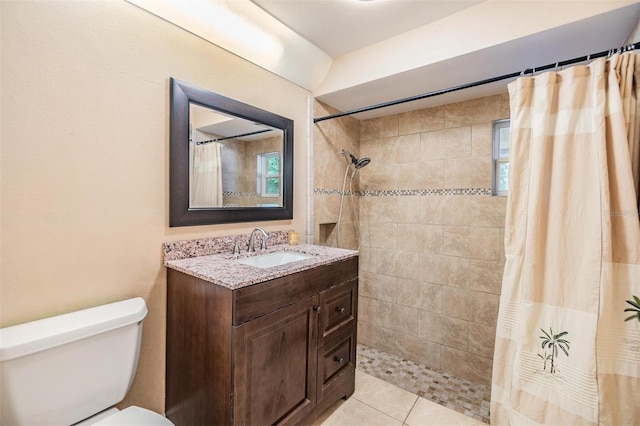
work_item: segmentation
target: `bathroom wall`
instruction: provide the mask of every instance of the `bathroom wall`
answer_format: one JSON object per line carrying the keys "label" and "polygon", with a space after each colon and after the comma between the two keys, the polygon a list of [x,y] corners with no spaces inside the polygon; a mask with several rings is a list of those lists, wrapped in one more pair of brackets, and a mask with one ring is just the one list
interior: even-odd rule
{"label": "bathroom wall", "polygon": [[492,120],[509,117],[508,95],[503,94],[362,121],[360,133],[360,155],[371,157],[371,164],[360,174],[360,189],[366,194],[360,198],[361,240],[360,275],[360,298],[358,339],[361,343],[485,384],[490,384],[496,319],[504,257],[502,244],[506,197],[490,196],[491,180]]}
{"label": "bathroom wall", "polygon": [[[145,297],[149,310],[145,323],[138,373],[126,402],[163,412],[164,392],[166,273],[162,263],[162,243],[166,241],[247,233],[257,225],[269,230],[304,229],[306,210],[306,113],[308,92],[124,1],[32,2],[0,2],[2,67],[1,72],[1,241],[0,326],[6,326],[135,296]],[[168,227],[169,131],[169,77],[180,79],[295,120],[295,151],[294,220],[286,221],[174,228]]]}
{"label": "bathroom wall", "polygon": [[[313,186],[314,190],[313,227],[314,243],[336,247],[339,238],[339,247],[354,249],[358,248],[358,236],[356,227],[359,210],[359,197],[349,195],[351,168],[348,174],[346,183],[338,236],[338,220],[340,212],[341,196],[343,189],[345,171],[349,163],[340,152],[344,149],[359,157],[360,134],[360,121],[348,116],[320,122],[313,126]],[[330,106],[314,101],[314,117],[320,117],[339,112]],[[351,191],[356,192],[359,187],[359,171],[351,184]]]}

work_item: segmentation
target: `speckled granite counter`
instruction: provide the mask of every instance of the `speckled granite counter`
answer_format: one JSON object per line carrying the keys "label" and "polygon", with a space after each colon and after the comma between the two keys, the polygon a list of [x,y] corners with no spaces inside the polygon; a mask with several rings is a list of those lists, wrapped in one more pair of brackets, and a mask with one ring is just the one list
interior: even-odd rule
{"label": "speckled granite counter", "polygon": [[[176,258],[165,244],[165,266],[230,289],[236,289],[309,269],[341,260],[357,256],[359,252],[351,250],[322,246],[303,244],[293,246],[286,244],[279,244],[268,247],[267,253],[282,251],[288,251],[299,252],[312,255],[311,258],[268,268],[259,268],[242,264],[235,262],[236,258],[228,249],[224,252],[220,253],[183,258]],[[264,254],[258,250],[255,254],[243,252],[238,259]],[[204,240],[196,240],[201,247]],[[232,237],[225,240],[233,239]]]}

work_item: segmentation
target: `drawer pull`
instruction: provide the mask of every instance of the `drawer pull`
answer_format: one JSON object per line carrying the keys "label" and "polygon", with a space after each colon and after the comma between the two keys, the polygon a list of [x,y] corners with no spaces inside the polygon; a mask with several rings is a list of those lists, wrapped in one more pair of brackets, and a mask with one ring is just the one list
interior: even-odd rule
{"label": "drawer pull", "polygon": [[313,310],[319,313],[321,310],[321,306],[315,306],[314,304],[313,309]]}
{"label": "drawer pull", "polygon": [[335,362],[339,364],[342,364],[344,360],[344,358],[336,356],[335,355],[334,360]]}
{"label": "drawer pull", "polygon": [[336,307],[336,311],[340,313],[343,313],[345,310],[345,308],[343,307]]}

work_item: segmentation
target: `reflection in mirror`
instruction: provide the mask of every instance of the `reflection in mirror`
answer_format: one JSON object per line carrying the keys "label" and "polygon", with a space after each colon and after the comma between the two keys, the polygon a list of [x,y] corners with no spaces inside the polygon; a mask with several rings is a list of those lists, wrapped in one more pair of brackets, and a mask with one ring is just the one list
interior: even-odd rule
{"label": "reflection in mirror", "polygon": [[170,78],[170,202],[169,223],[171,227],[211,224],[293,219],[293,121],[287,118],[186,83]]}
{"label": "reflection in mirror", "polygon": [[279,207],[283,204],[281,187],[282,175],[280,166],[283,148],[283,131],[272,127],[225,114],[190,102],[190,136],[189,141],[190,187],[189,208],[242,207]]}

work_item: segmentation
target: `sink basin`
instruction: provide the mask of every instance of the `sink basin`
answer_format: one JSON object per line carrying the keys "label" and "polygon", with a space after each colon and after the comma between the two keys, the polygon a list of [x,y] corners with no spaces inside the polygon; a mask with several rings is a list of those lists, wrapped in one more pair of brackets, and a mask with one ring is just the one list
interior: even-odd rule
{"label": "sink basin", "polygon": [[235,262],[242,264],[259,268],[267,268],[284,265],[286,264],[303,260],[313,257],[312,255],[297,252],[284,251],[280,252],[269,253],[237,260]]}

